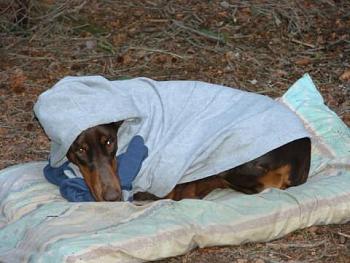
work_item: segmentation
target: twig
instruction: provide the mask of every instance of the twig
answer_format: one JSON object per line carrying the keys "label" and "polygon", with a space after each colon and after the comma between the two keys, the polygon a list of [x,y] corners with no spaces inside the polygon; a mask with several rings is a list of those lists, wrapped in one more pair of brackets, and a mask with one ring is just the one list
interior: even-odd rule
{"label": "twig", "polygon": [[348,238],[350,238],[350,235],[348,234],[343,233],[341,232],[337,232],[338,235]]}
{"label": "twig", "polygon": [[182,59],[186,59],[190,57],[188,56],[182,56],[175,53],[173,53],[169,51],[159,49],[155,49],[143,47],[134,47],[130,46],[132,47],[128,47],[129,49],[134,50],[141,50],[149,52],[163,53],[164,54],[170,55],[174,57]]}
{"label": "twig", "polygon": [[0,12],[0,15],[2,15],[6,13],[12,6],[12,3],[10,4]]}
{"label": "twig", "polygon": [[336,45],[338,45],[344,43],[350,43],[350,42],[344,39],[339,39],[333,42],[328,43],[327,45],[321,46],[317,48],[313,48],[305,51],[301,53],[307,54],[310,54],[314,52],[323,50],[328,49]]}
{"label": "twig", "polygon": [[17,161],[18,160],[10,159],[2,159],[4,160],[0,160],[0,163],[6,163],[4,164],[9,163],[13,163]]}
{"label": "twig", "polygon": [[40,60],[55,60],[54,58],[48,57],[32,57],[27,55],[12,53],[8,53],[8,55],[17,57],[25,59]]}
{"label": "twig", "polygon": [[341,110],[338,114],[339,116],[343,116],[345,114],[350,112],[350,108],[345,108],[347,109]]}
{"label": "twig", "polygon": [[183,39],[189,43],[194,46],[205,50],[214,52],[218,53],[222,53],[224,51],[220,48],[212,48],[208,47],[205,45],[201,45],[197,43],[193,40],[192,40],[189,38],[187,38]]}
{"label": "twig", "polygon": [[316,48],[316,46],[315,45],[300,41],[296,39],[291,39],[292,42],[295,43],[306,46],[312,48]]}
{"label": "twig", "polygon": [[146,63],[145,63],[141,65],[134,66],[126,68],[122,68],[117,70],[109,70],[112,74],[111,76],[107,76],[107,77],[111,77],[112,78],[119,74],[124,73],[122,72],[126,72],[130,73],[133,70],[139,70],[144,68],[147,67],[148,63],[147,61]]}
{"label": "twig", "polygon": [[40,154],[48,154],[51,152],[48,150],[39,150],[31,149],[30,151],[31,153]]}
{"label": "twig", "polygon": [[155,23],[166,23],[170,20],[166,19],[147,19],[148,22]]}
{"label": "twig", "polygon": [[296,243],[288,244],[283,244],[267,243],[266,245],[270,247],[285,248],[312,248],[320,246],[325,244],[326,242],[326,240],[322,240],[322,241],[311,244],[300,244]]}
{"label": "twig", "polygon": [[66,60],[62,60],[59,62],[68,63],[79,63],[86,62],[92,60],[106,58],[114,57],[116,56],[112,54],[110,55],[103,54],[101,55],[91,56],[81,59],[74,59]]}
{"label": "twig", "polygon": [[172,19],[173,24],[181,28],[194,33],[212,40],[218,41],[219,42],[225,44],[225,40],[221,37],[219,36],[215,36],[207,34],[204,33],[198,30],[184,25],[181,21],[173,20]]}

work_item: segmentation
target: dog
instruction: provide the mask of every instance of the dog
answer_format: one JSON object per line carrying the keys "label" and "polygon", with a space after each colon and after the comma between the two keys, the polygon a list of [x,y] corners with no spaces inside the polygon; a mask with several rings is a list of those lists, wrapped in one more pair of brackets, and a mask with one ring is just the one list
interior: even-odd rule
{"label": "dog", "polygon": [[[307,180],[310,166],[311,152],[311,143],[310,139],[305,137],[288,143],[265,154],[251,161],[213,176],[195,181],[176,185],[174,189],[163,198],[166,199],[179,200],[187,198],[201,199],[215,189],[220,188],[230,188],[248,194],[255,194],[271,187],[282,189],[302,184]],[[117,141],[117,133],[122,122],[111,123],[95,126],[84,131],[78,136],[71,146],[66,156],[71,162],[78,166],[90,190],[96,201],[122,201],[122,192],[118,175],[116,173],[118,165],[115,156],[118,148]]]}

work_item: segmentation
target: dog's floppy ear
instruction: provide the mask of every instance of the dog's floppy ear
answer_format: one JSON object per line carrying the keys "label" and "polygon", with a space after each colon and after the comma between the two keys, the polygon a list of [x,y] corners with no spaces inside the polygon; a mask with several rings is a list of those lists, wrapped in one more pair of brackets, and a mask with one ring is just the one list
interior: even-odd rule
{"label": "dog's floppy ear", "polygon": [[114,124],[116,128],[116,129],[120,129],[118,128],[122,125],[123,121],[117,121],[119,122],[115,122]]}
{"label": "dog's floppy ear", "polygon": [[114,122],[106,124],[104,125],[110,128],[112,128],[116,130],[118,130],[121,125],[122,125],[123,121],[117,121],[119,122]]}
{"label": "dog's floppy ear", "polygon": [[74,152],[73,154],[73,150],[72,146],[71,146],[68,151],[66,155],[67,158],[70,162],[75,163],[77,162],[75,156]]}

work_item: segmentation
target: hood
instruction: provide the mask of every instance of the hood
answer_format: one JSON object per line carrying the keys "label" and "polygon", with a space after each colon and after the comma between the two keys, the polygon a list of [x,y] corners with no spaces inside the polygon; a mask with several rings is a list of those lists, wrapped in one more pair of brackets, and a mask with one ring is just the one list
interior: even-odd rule
{"label": "hood", "polygon": [[71,145],[81,132],[93,126],[134,118],[138,115],[131,98],[127,94],[130,90],[123,88],[123,85],[114,85],[106,79],[100,76],[89,76],[85,77],[66,77],[60,81],[50,89],[40,95],[34,107],[35,114],[45,131],[51,141],[50,162],[53,167],[57,167],[63,164],[66,160],[66,155]]}

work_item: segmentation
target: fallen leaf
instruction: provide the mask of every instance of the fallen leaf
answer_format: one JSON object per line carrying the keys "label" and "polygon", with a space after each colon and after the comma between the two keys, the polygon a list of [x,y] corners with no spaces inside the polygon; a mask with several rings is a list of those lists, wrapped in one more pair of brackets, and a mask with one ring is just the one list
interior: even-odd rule
{"label": "fallen leaf", "polygon": [[85,67],[85,65],[83,64],[75,64],[71,65],[70,69],[73,71],[78,71]]}
{"label": "fallen leaf", "polygon": [[133,61],[132,57],[128,54],[123,54],[125,55],[119,56],[117,58],[117,62],[125,65],[129,64]]}
{"label": "fallen leaf", "polygon": [[279,70],[276,70],[273,74],[273,75],[275,78],[278,77],[284,77],[288,76],[288,72],[287,71],[278,69]]}
{"label": "fallen leaf", "polygon": [[29,112],[33,109],[34,103],[31,101],[27,101],[24,106],[24,109]]}
{"label": "fallen leaf", "polygon": [[228,13],[225,11],[221,12],[218,12],[218,14],[217,12],[218,16],[226,18],[227,16],[228,18]]}
{"label": "fallen leaf", "polygon": [[126,41],[127,39],[127,35],[124,33],[119,33],[117,34],[112,36],[112,42],[115,46],[119,46],[123,45]]}
{"label": "fallen leaf", "polygon": [[340,80],[345,81],[349,81],[350,79],[350,69],[348,69],[344,71],[339,78]]}
{"label": "fallen leaf", "polygon": [[313,226],[309,228],[308,227],[308,231],[312,233],[318,233],[316,232],[320,229],[319,228],[318,226]]}
{"label": "fallen leaf", "polygon": [[227,61],[233,61],[234,60],[236,56],[234,52],[233,51],[229,51],[225,53],[225,57]]}
{"label": "fallen leaf", "polygon": [[34,131],[35,127],[32,123],[29,123],[28,125],[27,123],[26,130],[31,132]]}
{"label": "fallen leaf", "polygon": [[179,20],[183,19],[183,18],[185,15],[181,13],[177,13],[176,15],[176,19]]}
{"label": "fallen leaf", "polygon": [[3,127],[0,127],[0,135],[2,138],[5,134],[6,136],[7,130],[7,129]]}
{"label": "fallen leaf", "polygon": [[168,56],[163,54],[158,54],[154,56],[153,55],[152,60],[153,62],[159,64],[163,64],[167,62],[168,62]]}
{"label": "fallen leaf", "polygon": [[12,75],[10,76],[9,83],[10,87],[13,91],[14,93],[19,94],[24,92],[25,90],[25,85],[24,83],[27,78],[26,77],[21,69],[16,69]]}
{"label": "fallen leaf", "polygon": [[307,57],[302,57],[304,58],[300,58],[294,62],[296,63],[294,64],[301,66],[305,66],[310,64],[311,63],[311,59]]}

